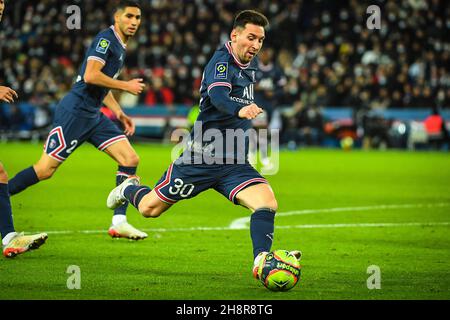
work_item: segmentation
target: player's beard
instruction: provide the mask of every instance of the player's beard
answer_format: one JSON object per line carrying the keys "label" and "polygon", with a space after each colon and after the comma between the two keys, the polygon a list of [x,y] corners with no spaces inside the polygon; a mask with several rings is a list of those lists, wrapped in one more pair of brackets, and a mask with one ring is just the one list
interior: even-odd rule
{"label": "player's beard", "polygon": [[137,30],[133,33],[129,32],[128,27],[120,27],[120,29],[122,33],[126,38],[126,40],[128,40],[136,34]]}

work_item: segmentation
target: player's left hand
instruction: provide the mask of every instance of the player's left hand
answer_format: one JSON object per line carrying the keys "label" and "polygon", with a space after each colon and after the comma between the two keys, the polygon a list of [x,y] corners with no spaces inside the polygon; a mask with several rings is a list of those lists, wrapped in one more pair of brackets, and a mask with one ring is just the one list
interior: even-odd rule
{"label": "player's left hand", "polygon": [[128,136],[132,136],[135,132],[135,125],[132,119],[124,113],[122,111],[117,117],[119,121],[123,124],[124,128],[124,133]]}

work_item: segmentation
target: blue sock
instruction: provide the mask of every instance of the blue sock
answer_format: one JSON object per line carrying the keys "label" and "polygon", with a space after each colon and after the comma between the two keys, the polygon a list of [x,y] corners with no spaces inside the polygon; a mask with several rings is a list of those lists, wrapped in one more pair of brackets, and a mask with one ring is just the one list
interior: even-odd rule
{"label": "blue sock", "polygon": [[39,180],[35,171],[33,167],[28,167],[30,168],[25,169],[17,174],[16,176],[9,181],[9,191],[10,195],[14,195],[21,192],[30,186],[31,186],[39,182]]}
{"label": "blue sock", "polygon": [[250,222],[250,230],[252,241],[254,258],[261,252],[270,252],[273,240],[275,211],[271,209],[267,208],[262,208],[257,210],[252,214]]}
{"label": "blue sock", "polygon": [[[8,184],[0,184],[0,232],[1,238],[4,238],[8,233],[15,232],[14,225],[13,227],[12,211],[10,201],[8,188]],[[1,246],[1,240],[0,243]]]}
{"label": "blue sock", "polygon": [[151,188],[150,188],[146,186],[128,186],[124,191],[124,195],[127,200],[137,209],[139,210],[139,204],[144,196],[151,192]]}
{"label": "blue sock", "polygon": [[[135,167],[129,167],[119,166],[118,169],[116,176],[116,187],[120,184],[130,176],[136,174],[137,168]],[[126,211],[128,206],[128,202],[114,210],[114,215],[126,215]]]}

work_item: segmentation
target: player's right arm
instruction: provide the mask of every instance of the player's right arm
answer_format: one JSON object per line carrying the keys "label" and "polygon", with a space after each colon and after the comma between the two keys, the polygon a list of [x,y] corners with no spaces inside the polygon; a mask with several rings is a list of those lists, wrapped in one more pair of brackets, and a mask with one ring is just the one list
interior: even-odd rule
{"label": "player's right arm", "polygon": [[101,71],[104,65],[103,63],[97,60],[88,60],[87,63],[85,72],[83,76],[84,82],[87,84],[99,86],[104,87],[110,89],[123,90],[135,95],[142,93],[145,86],[141,78],[137,79],[133,79],[129,81],[125,81],[117,80],[107,76]]}
{"label": "player's right arm", "polygon": [[207,65],[204,75],[205,83],[207,86],[207,92],[212,104],[219,110],[222,112],[242,118],[250,120],[255,118],[259,114],[263,112],[263,110],[253,103],[246,106],[232,100],[229,93],[232,91],[232,76],[228,69],[228,63],[227,59],[219,56]]}
{"label": "player's right arm", "polygon": [[0,101],[2,101],[8,103],[13,103],[14,101],[14,97],[17,98],[18,98],[18,94],[12,89],[8,87],[2,86],[0,86]]}

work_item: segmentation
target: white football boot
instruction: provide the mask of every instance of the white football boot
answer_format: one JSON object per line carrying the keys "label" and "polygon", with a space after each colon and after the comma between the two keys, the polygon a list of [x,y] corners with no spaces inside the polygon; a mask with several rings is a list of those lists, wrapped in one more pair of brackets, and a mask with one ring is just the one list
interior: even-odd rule
{"label": "white football boot", "polygon": [[115,209],[119,207],[125,203],[127,201],[123,193],[126,188],[131,185],[136,185],[136,186],[140,184],[140,180],[139,177],[135,176],[131,176],[125,180],[118,186],[111,191],[108,196],[107,201],[107,207],[110,209]]}
{"label": "white football boot", "polygon": [[37,249],[42,245],[43,245],[48,237],[47,233],[42,233],[31,235],[26,235],[22,232],[23,233],[18,233],[9,241],[7,245],[3,246],[3,255],[8,258],[12,258],[19,254],[21,254],[30,250]]}
{"label": "white football boot", "polygon": [[114,226],[114,225],[109,228],[108,233],[111,237],[116,238],[127,238],[133,240],[142,240],[148,237],[148,234],[137,229],[127,222],[124,222],[119,224]]}

